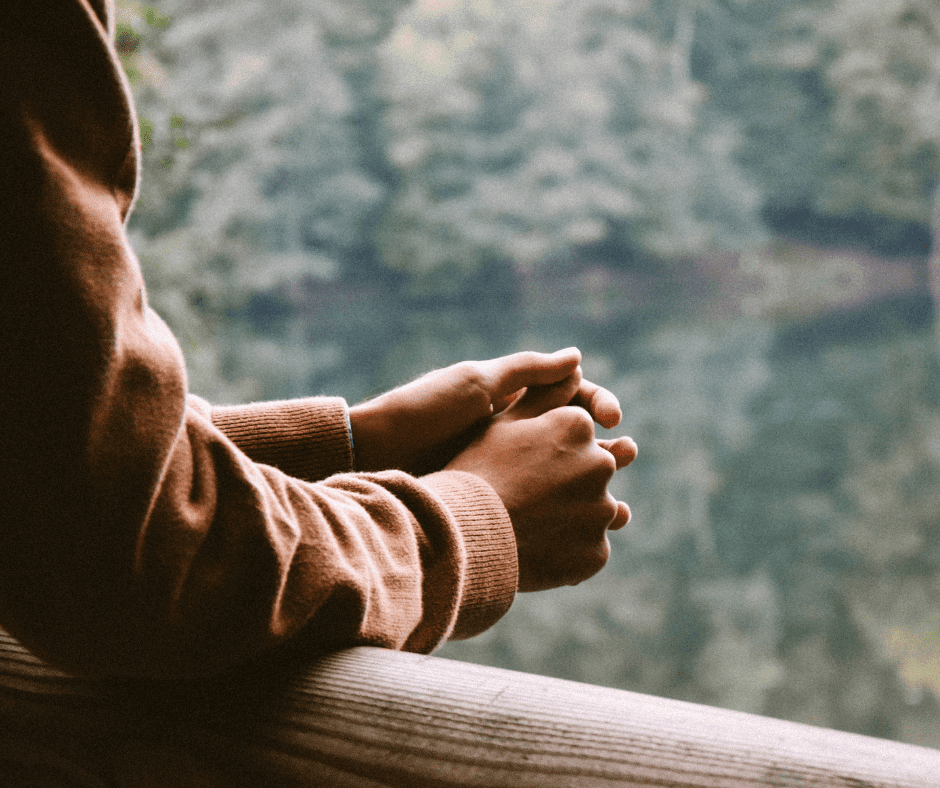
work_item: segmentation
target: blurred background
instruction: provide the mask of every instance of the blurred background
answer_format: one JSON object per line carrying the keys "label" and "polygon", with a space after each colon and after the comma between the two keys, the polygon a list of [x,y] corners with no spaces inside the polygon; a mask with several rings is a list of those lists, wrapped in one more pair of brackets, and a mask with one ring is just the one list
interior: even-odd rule
{"label": "blurred background", "polygon": [[137,96],[145,151],[144,187],[130,227],[155,306],[175,330],[187,356],[193,390],[217,403],[331,393],[355,402],[441,365],[525,349],[582,348],[586,374],[618,395],[641,456],[615,483],[635,514],[630,527],[614,535],[609,569],[578,587],[520,597],[502,622],[474,640],[446,645],[440,655],[721,706],[940,747],[940,372],[934,319],[940,255],[932,260],[940,177],[940,0],[277,0],[119,0],[118,47]]}

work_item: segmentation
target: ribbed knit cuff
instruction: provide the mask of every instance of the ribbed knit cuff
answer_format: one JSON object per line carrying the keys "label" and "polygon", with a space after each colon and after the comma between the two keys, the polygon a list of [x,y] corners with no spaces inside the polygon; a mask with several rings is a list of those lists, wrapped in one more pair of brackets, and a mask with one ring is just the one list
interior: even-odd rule
{"label": "ribbed knit cuff", "polygon": [[213,407],[211,414],[212,422],[231,440],[254,461],[273,466],[291,476],[309,481],[318,481],[334,474],[351,471],[353,466],[352,447],[345,400],[335,397],[315,397],[258,403],[248,405]]}
{"label": "ribbed knit cuff", "polygon": [[421,481],[442,499],[458,523],[463,537],[467,560],[457,621],[451,634],[450,639],[465,639],[480,633],[491,626],[509,610],[518,586],[518,567],[516,542],[508,513],[492,487],[474,474],[454,471],[445,471],[422,477]]}

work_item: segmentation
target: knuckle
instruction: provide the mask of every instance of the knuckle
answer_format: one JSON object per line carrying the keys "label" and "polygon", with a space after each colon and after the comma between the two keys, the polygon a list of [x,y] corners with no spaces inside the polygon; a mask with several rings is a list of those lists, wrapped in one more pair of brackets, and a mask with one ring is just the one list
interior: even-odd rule
{"label": "knuckle", "polygon": [[589,447],[584,457],[584,462],[580,469],[581,478],[585,486],[585,491],[597,496],[597,500],[605,500],[605,496],[609,496],[607,489],[608,485],[616,473],[616,460],[610,453],[597,445]]}
{"label": "knuckle", "polygon": [[620,512],[620,504],[611,493],[607,492],[605,498],[606,509],[609,515],[606,522],[606,527],[608,527],[618,516]]}
{"label": "knuckle", "polygon": [[619,503],[606,489],[598,508],[597,519],[597,527],[601,533],[605,533],[610,526],[616,519],[619,513]]}
{"label": "knuckle", "polygon": [[580,579],[585,580],[595,575],[605,567],[610,557],[610,545],[605,535],[582,554]]}
{"label": "knuckle", "polygon": [[559,418],[562,419],[568,434],[572,439],[584,441],[592,440],[594,436],[594,425],[592,417],[587,411],[582,408],[573,406],[567,406],[558,410]]}
{"label": "knuckle", "polygon": [[603,535],[609,527],[615,520],[619,511],[619,505],[615,498],[605,490],[598,496],[590,507],[591,515],[588,532],[597,535]]}
{"label": "knuckle", "polygon": [[508,357],[514,366],[528,368],[537,366],[543,361],[543,355],[535,351],[527,350],[515,353]]}
{"label": "knuckle", "polygon": [[481,364],[475,361],[461,361],[454,365],[452,368],[460,379],[469,385],[483,382],[483,372]]}
{"label": "knuckle", "polygon": [[598,461],[599,469],[608,480],[614,476],[617,470],[617,461],[613,454],[602,447],[598,447],[599,451]]}
{"label": "knuckle", "polygon": [[609,542],[605,536],[600,542],[597,549],[594,554],[595,564],[595,573],[598,572],[605,567],[610,557],[611,550]]}
{"label": "knuckle", "polygon": [[474,398],[486,399],[488,404],[490,396],[487,374],[480,362],[472,361],[463,361],[454,365],[453,369],[460,388]]}

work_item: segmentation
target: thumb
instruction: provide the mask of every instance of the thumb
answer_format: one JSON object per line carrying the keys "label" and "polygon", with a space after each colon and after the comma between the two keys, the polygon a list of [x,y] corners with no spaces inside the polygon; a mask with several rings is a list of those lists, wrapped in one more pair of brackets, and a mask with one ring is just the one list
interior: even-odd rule
{"label": "thumb", "polygon": [[554,384],[529,387],[522,396],[511,404],[502,414],[504,418],[514,420],[534,418],[555,409],[569,404],[578,390],[582,379],[581,369],[578,367],[564,379]]}
{"label": "thumb", "polygon": [[569,348],[550,354],[525,351],[482,363],[490,381],[488,385],[495,412],[499,412],[512,403],[523,389],[551,385],[567,379],[580,363],[581,355],[577,348]]}

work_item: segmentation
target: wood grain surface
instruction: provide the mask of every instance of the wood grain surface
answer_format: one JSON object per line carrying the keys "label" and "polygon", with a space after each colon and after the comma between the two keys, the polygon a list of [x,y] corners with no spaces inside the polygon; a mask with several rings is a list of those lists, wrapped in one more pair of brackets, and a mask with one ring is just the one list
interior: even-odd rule
{"label": "wood grain surface", "polygon": [[655,786],[665,788],[940,788],[940,751],[654,697],[425,656],[362,648],[330,655],[289,676],[245,675],[199,686],[116,685],[77,680],[47,667],[0,631],[0,786],[108,787],[323,786],[492,786],[553,788],[565,786]]}

